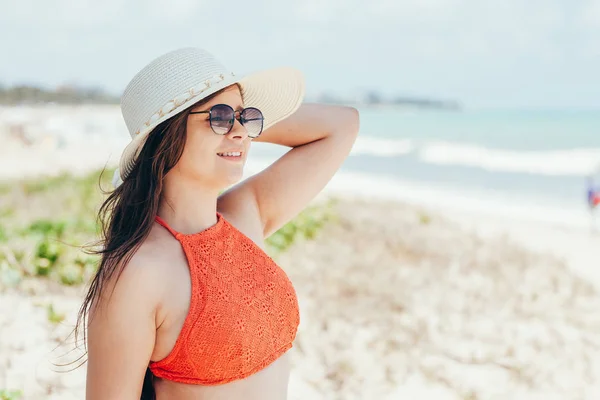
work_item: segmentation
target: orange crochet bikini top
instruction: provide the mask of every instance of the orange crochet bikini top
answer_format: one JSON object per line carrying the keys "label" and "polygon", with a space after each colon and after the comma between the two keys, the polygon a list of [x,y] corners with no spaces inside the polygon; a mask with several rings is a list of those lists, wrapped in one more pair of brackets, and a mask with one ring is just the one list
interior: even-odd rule
{"label": "orange crochet bikini top", "polygon": [[204,231],[194,234],[184,234],[174,231],[158,215],[155,220],[168,229],[181,244],[188,261],[191,280],[191,298],[189,310],[180,333],[170,354],[162,360],[150,363],[149,367],[155,376],[182,383],[205,385],[218,385],[244,378],[264,368],[292,347],[299,324],[299,309],[295,291],[285,272],[257,245],[249,238],[230,224],[221,214],[217,212],[217,223]]}

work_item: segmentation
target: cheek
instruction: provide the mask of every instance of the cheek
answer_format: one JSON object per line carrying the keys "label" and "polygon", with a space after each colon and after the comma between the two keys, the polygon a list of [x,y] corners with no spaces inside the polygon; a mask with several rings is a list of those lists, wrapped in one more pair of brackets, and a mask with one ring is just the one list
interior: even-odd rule
{"label": "cheek", "polygon": [[213,149],[215,148],[214,140],[209,137],[204,137],[197,134],[193,134],[188,136],[180,162],[181,168],[185,170],[184,173],[190,173],[195,175],[209,172],[214,165],[216,153]]}

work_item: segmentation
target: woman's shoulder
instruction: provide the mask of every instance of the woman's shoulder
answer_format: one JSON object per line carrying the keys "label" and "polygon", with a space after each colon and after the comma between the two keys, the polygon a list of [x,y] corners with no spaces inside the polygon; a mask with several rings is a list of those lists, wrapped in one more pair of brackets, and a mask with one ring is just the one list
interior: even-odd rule
{"label": "woman's shoulder", "polygon": [[155,279],[161,281],[168,278],[171,274],[174,263],[186,261],[183,251],[179,242],[168,232],[155,224],[147,236],[133,254],[126,267],[133,270],[146,275],[147,279],[151,282]]}
{"label": "woman's shoulder", "polygon": [[125,289],[145,292],[149,302],[160,303],[167,293],[166,289],[176,277],[173,273],[176,262],[183,260],[181,247],[177,241],[169,234],[163,232],[159,229],[153,228],[148,236],[142,242],[123,266],[121,272],[114,284],[121,286],[125,286]]}
{"label": "woman's shoulder", "polygon": [[98,297],[91,308],[91,313],[95,315],[99,309],[107,308],[112,311],[109,315],[118,315],[115,310],[126,314],[124,310],[146,314],[153,313],[159,310],[164,298],[164,284],[168,283],[169,277],[167,258],[163,253],[168,251],[168,245],[162,245],[153,239],[152,233],[130,256],[120,260],[113,272],[108,275]]}

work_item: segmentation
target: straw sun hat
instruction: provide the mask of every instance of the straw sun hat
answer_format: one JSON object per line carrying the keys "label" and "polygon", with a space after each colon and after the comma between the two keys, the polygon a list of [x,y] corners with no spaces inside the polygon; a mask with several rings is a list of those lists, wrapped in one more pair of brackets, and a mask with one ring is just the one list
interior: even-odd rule
{"label": "straw sun hat", "polygon": [[266,70],[240,77],[228,70],[209,52],[198,48],[182,48],[162,55],[152,61],[136,74],[127,86],[121,98],[121,111],[132,140],[124,150],[120,158],[119,167],[115,172],[112,183],[117,187],[131,171],[140,150],[151,131],[159,124],[219,90],[236,83],[240,86],[244,107],[256,107],[263,112],[265,130],[295,112],[302,102],[304,95],[304,79],[300,72],[292,68],[284,67]]}

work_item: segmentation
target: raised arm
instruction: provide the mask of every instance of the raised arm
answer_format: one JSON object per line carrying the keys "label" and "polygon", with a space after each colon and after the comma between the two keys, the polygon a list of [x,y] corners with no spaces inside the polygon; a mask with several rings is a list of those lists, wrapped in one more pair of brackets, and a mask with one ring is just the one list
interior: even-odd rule
{"label": "raised arm", "polygon": [[303,104],[293,115],[270,128],[255,140],[288,146],[293,148],[265,170],[249,179],[247,183],[255,199],[263,226],[264,235],[268,236],[296,215],[321,191],[339,168],[349,153],[356,139],[359,128],[359,116],[357,110],[350,107],[316,104]]}
{"label": "raised arm", "polygon": [[104,288],[103,295],[92,311],[88,328],[88,354],[86,400],[112,399],[117,400],[139,400],[144,377],[154,346],[156,327],[155,317],[156,313],[156,277],[155,270],[136,265],[134,256],[119,278],[110,297],[112,287]]}

